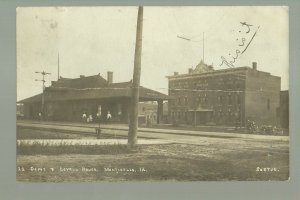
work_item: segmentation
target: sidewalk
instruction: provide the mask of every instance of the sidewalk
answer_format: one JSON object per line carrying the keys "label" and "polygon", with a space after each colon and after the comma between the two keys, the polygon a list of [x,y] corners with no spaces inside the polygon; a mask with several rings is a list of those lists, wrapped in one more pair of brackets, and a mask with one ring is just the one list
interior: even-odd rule
{"label": "sidewalk", "polygon": [[[247,134],[233,133],[198,131],[182,130],[168,129],[146,128],[138,128],[138,132],[139,131],[143,137],[148,138],[162,138],[158,135],[166,135],[170,138],[175,135],[186,136],[200,136],[205,137],[228,138],[235,138],[256,139],[278,140],[289,141],[289,136],[260,135]],[[18,120],[17,123],[18,126],[34,127],[37,128],[67,131],[80,132],[95,133],[95,129],[100,125],[97,124],[92,124],[72,122],[50,122],[46,121],[44,122],[36,121],[32,121]],[[128,125],[122,124],[100,124],[101,129],[109,131],[113,130],[115,134],[124,136],[128,130]],[[115,132],[118,131],[118,133]]]}

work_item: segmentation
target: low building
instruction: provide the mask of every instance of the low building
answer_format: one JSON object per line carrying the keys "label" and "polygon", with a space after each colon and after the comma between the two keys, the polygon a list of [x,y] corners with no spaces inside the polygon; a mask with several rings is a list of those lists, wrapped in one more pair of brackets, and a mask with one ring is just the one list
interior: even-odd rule
{"label": "low building", "polygon": [[201,61],[194,70],[189,69],[187,74],[179,74],[176,72],[171,76],[167,76],[169,83],[169,96],[172,97],[168,106],[169,118],[176,123],[183,123],[195,125],[215,124],[220,125],[237,125],[235,124],[245,125],[247,120],[253,120],[260,124],[268,124],[273,125],[278,124],[279,117],[276,111],[280,105],[280,96],[281,78],[270,74],[270,73],[257,70],[257,63],[254,62],[252,67],[240,67],[217,70]]}
{"label": "low building", "polygon": [[19,103],[17,103],[16,108],[16,115],[17,119],[22,119],[24,117],[24,113],[23,104]]}
{"label": "low building", "polygon": [[279,110],[280,118],[280,123],[282,128],[289,128],[289,94],[288,90],[285,90],[280,92],[280,112]]}
{"label": "low building", "polygon": [[[44,94],[42,93],[18,102],[23,104],[24,114],[24,119],[40,119],[39,113],[43,113],[43,119],[47,120],[70,121],[80,121],[91,116],[94,120],[100,118],[101,120],[105,120],[109,112],[112,117],[110,121],[116,121],[124,123],[127,123],[129,119],[129,110],[131,101],[132,87],[132,81],[125,82],[113,83],[113,73],[108,71],[107,80],[104,79],[100,74],[92,76],[80,76],[80,78],[71,79],[60,77],[57,81],[53,81],[50,87],[45,88]],[[164,100],[168,100],[168,96],[153,90],[140,86],[139,93],[139,102],[150,101],[157,101],[157,115],[156,120],[159,124],[163,114],[162,106]],[[100,117],[96,114],[100,112]]]}
{"label": "low building", "polygon": [[158,105],[157,103],[152,101],[153,102],[140,102],[139,105],[139,124],[146,124],[144,125],[150,126],[157,123],[157,111]]}

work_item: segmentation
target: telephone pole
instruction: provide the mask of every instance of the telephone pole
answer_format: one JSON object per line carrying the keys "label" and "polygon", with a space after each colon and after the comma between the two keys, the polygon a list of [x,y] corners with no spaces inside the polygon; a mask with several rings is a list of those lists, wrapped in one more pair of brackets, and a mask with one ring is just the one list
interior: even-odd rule
{"label": "telephone pole", "polygon": [[137,26],[136,37],[135,56],[134,63],[134,70],[133,74],[132,91],[131,105],[130,120],[129,125],[128,140],[128,144],[131,148],[137,145],[138,120],[138,112],[139,90],[140,83],[141,65],[141,59],[142,43],[142,39],[143,17],[143,7],[139,5],[138,10]]}
{"label": "telephone pole", "polygon": [[44,119],[44,98],[45,82],[46,82],[45,79],[45,75],[49,75],[52,74],[44,71],[40,72],[36,72],[34,73],[42,74],[42,80],[38,79],[35,79],[35,81],[41,81],[42,83],[42,106],[41,111],[42,109],[41,113],[42,115],[42,119]]}
{"label": "telephone pole", "polygon": [[58,55],[58,76],[57,80],[59,80],[60,74],[59,75],[60,70],[59,61],[59,52]]}
{"label": "telephone pole", "polygon": [[203,33],[203,61],[205,64],[204,57],[204,51],[205,53],[204,48],[204,31]]}

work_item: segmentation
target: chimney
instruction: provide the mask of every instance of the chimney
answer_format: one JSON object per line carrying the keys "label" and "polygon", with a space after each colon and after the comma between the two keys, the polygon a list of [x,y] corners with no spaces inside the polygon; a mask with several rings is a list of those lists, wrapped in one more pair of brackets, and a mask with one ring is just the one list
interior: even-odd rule
{"label": "chimney", "polygon": [[107,73],[107,80],[108,84],[112,84],[113,82],[113,72],[109,71]]}
{"label": "chimney", "polygon": [[192,68],[189,68],[188,71],[189,74],[192,74],[193,70]]}
{"label": "chimney", "polygon": [[178,74],[178,72],[174,72],[174,76],[177,76]]}
{"label": "chimney", "polygon": [[84,78],[85,76],[84,75],[80,75],[80,78]]}
{"label": "chimney", "polygon": [[252,62],[252,66],[253,70],[257,70],[257,63],[256,62]]}

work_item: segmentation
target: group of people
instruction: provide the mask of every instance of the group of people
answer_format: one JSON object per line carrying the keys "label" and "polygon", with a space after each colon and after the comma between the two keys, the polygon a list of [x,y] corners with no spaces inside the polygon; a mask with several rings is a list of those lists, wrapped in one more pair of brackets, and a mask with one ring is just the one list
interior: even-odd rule
{"label": "group of people", "polygon": [[83,122],[93,122],[93,118],[92,115],[89,115],[88,118],[86,113],[83,113],[82,118]]}
{"label": "group of people", "polygon": [[[85,122],[89,123],[92,122],[100,122],[102,118],[101,119],[101,114],[99,113],[96,114],[96,118],[95,121],[93,117],[90,113],[90,115],[85,114],[87,113],[85,111],[82,115],[82,121]],[[110,122],[112,118],[112,116],[109,110],[106,115],[105,121],[108,122]]]}

